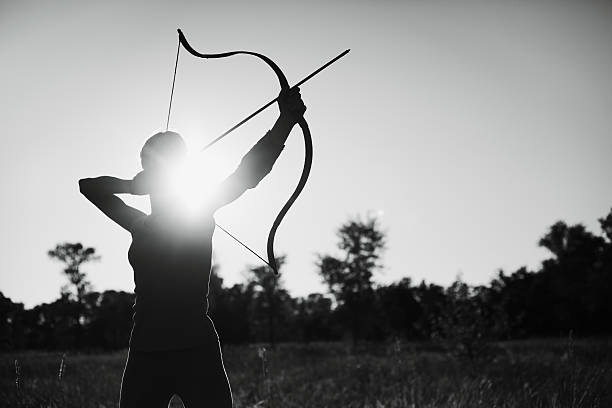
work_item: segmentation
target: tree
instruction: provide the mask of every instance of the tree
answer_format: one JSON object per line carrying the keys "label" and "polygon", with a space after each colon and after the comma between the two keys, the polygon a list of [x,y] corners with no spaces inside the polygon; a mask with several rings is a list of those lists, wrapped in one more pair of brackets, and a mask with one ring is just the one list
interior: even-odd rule
{"label": "tree", "polygon": [[500,332],[507,338],[511,337],[524,336],[529,333],[533,333],[545,327],[547,317],[538,312],[548,303],[548,299],[544,293],[535,293],[538,286],[538,273],[530,272],[525,265],[509,275],[505,274],[503,270],[499,270],[496,278],[492,279],[488,287],[481,291],[486,292],[487,301],[491,306],[500,310],[499,314],[504,317],[501,324],[506,326],[500,328]]}
{"label": "tree", "polygon": [[370,216],[364,221],[358,217],[347,222],[341,226],[337,234],[339,240],[338,247],[343,253],[342,259],[327,255],[319,255],[318,268],[331,293],[336,299],[340,313],[345,315],[349,322],[353,343],[360,338],[367,337],[373,333],[367,331],[373,328],[375,301],[372,278],[374,270],[383,267],[379,263],[381,253],[385,247],[385,234],[381,231],[376,218]]}
{"label": "tree", "polygon": [[15,303],[9,298],[4,296],[2,292],[0,292],[0,350],[4,350],[22,347],[24,342],[23,324],[22,320],[23,320],[24,307],[23,303]]}
{"label": "tree", "polygon": [[427,338],[431,337],[436,330],[436,323],[441,316],[446,302],[446,295],[443,287],[435,284],[426,284],[424,280],[417,286],[413,289],[414,297],[418,304],[419,308],[418,318],[414,325],[416,333],[420,335],[420,337]]}
{"label": "tree", "polygon": [[598,219],[599,222],[602,230],[609,243],[612,242],[612,207],[609,213],[608,213],[606,217]]}
{"label": "tree", "polygon": [[306,298],[301,297],[297,299],[297,311],[296,322],[297,330],[302,341],[309,342],[315,340],[323,340],[327,341],[334,340],[332,313],[332,303],[330,299],[319,293],[310,293]]}
{"label": "tree", "polygon": [[500,320],[505,320],[498,307],[491,307],[486,290],[482,287],[471,287],[458,277],[454,283],[445,290],[445,300],[440,314],[435,320],[433,325],[434,331],[432,337],[437,340],[441,340],[444,345],[459,356],[466,357],[471,361],[481,356],[488,346],[490,341],[498,338],[501,329],[505,329],[505,323],[500,324]]}
{"label": "tree", "polygon": [[81,302],[87,292],[91,291],[91,284],[86,278],[85,273],[81,272],[80,268],[82,264],[91,261],[99,260],[101,256],[95,255],[95,249],[91,247],[86,248],[80,243],[65,243],[56,245],[55,249],[48,251],[49,257],[57,259],[65,264],[63,271],[69,280],[70,284],[74,285],[74,292],[71,292],[68,284],[61,288],[61,296],[67,296],[74,300]]}
{"label": "tree", "polygon": [[[610,269],[605,264],[604,259],[607,243],[605,239],[590,232],[581,224],[568,226],[565,222],[559,221],[550,227],[549,231],[540,239],[539,244],[550,250],[554,257],[546,260],[542,263],[541,273],[538,277],[538,282],[543,294],[548,293],[549,301],[545,307],[550,315],[552,333],[558,332],[565,333],[570,330],[585,334],[608,320],[609,316],[602,315],[601,311],[609,308]],[[604,219],[602,227],[606,231]]]}
{"label": "tree", "polygon": [[[61,300],[68,305],[66,310],[72,310],[71,314],[67,312],[66,317],[71,317],[75,319],[76,323],[76,345],[78,348],[81,344],[83,330],[83,326],[87,321],[87,312],[90,308],[87,296],[91,291],[92,286],[86,278],[86,274],[80,270],[82,264],[91,261],[100,260],[99,256],[95,254],[95,249],[91,247],[86,248],[80,243],[66,243],[61,244],[57,244],[54,249],[48,251],[48,256],[54,259],[58,259],[66,265],[63,271],[70,283],[61,287]],[[71,291],[70,284],[75,288]]]}
{"label": "tree", "polygon": [[406,277],[397,282],[386,286],[382,285],[378,287],[376,291],[378,301],[381,306],[383,318],[385,322],[385,328],[392,336],[414,337],[418,334],[415,331],[415,324],[418,319],[421,310],[415,296],[414,290],[411,286],[411,279]]}
{"label": "tree", "polygon": [[[289,323],[292,311],[291,297],[284,287],[284,284],[280,275],[274,275],[267,266],[257,266],[249,269],[249,275],[247,284],[253,288],[253,303],[251,311],[252,315],[252,322],[265,322],[265,329],[263,330],[256,328],[255,332],[260,331],[264,331],[267,333],[266,337],[271,346],[274,347],[279,336],[279,327],[284,324]],[[277,258],[276,263],[280,271],[285,261],[285,256]]]}
{"label": "tree", "polygon": [[[551,263],[558,264],[563,263],[569,273],[579,272],[585,268],[591,267],[602,251],[605,242],[604,238],[595,235],[590,232],[580,223],[569,227],[564,221],[559,221],[550,227],[549,231],[539,240],[539,245],[546,248],[556,256]],[[602,227],[605,231],[605,222],[602,222]]]}

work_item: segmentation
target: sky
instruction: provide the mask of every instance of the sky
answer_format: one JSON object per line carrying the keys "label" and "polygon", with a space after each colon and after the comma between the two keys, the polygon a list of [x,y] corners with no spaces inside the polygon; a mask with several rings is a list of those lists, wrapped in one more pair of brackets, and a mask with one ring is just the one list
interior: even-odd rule
{"label": "sky", "polygon": [[[165,127],[179,27],[196,49],[206,53],[246,48],[272,57],[294,83],[348,47],[352,52],[301,87],[314,144],[313,167],[306,187],[277,232],[276,253],[288,255],[282,279],[293,296],[326,291],[316,267],[317,254],[337,255],[337,228],[352,217],[376,215],[389,243],[373,280],[384,285],[404,278],[447,285],[458,276],[470,284],[488,283],[501,267],[509,273],[524,265],[534,269],[550,255],[536,243],[553,222],[582,223],[599,234],[597,219],[611,211],[612,137],[612,2],[545,0],[521,1],[249,1],[43,2],[1,0],[0,5],[0,121],[2,125],[0,157],[1,198],[0,292],[27,307],[55,300],[64,281],[61,264],[49,259],[46,252],[60,242],[81,242],[96,249],[102,260],[82,267],[96,290],[134,290],[133,274],[127,258],[131,235],[108,219],[79,193],[78,178],[108,175],[129,179],[140,171],[139,152],[145,140]],[[276,95],[280,89],[274,74],[262,61],[245,56],[203,62],[183,52],[179,61],[170,128],[183,135],[191,149],[198,149]],[[217,213],[217,221],[263,256],[271,223],[299,179],[304,155],[302,135],[296,127],[271,173],[259,186]],[[273,125],[279,110],[273,106],[202,155],[203,162],[221,174],[229,174],[249,148]],[[244,281],[248,265],[258,265],[258,259],[218,230],[214,237],[214,258],[226,286]],[[148,212],[147,197],[121,196],[129,204]]]}

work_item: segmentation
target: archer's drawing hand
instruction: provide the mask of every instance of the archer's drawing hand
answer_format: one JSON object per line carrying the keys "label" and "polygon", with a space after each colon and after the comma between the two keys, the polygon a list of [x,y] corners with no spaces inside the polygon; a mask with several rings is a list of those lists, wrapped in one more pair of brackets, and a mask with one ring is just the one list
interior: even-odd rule
{"label": "archer's drawing hand", "polygon": [[281,91],[278,98],[278,103],[281,117],[294,123],[300,120],[306,110],[304,103],[301,98],[299,86],[291,89]]}
{"label": "archer's drawing hand", "polygon": [[151,175],[143,170],[136,174],[132,180],[131,179],[130,190],[131,194],[136,195],[145,195],[149,194],[152,190],[152,179]]}

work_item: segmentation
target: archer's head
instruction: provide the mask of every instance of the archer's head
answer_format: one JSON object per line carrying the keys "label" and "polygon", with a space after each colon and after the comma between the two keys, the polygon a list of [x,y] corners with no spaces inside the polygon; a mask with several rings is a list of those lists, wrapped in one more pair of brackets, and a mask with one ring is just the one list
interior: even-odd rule
{"label": "archer's head", "polygon": [[156,133],[145,142],[140,154],[142,167],[144,171],[150,178],[149,194],[152,201],[152,207],[158,209],[154,212],[167,211],[174,207],[178,198],[177,193],[179,192],[178,188],[182,185],[179,179],[187,157],[187,147],[184,140],[178,133],[170,131]]}
{"label": "archer's head", "polygon": [[150,137],[143,146],[140,154],[142,167],[144,171],[149,171],[153,173],[165,173],[173,169],[185,159],[187,155],[187,147],[182,137],[178,133],[170,131],[166,131],[157,133]]}

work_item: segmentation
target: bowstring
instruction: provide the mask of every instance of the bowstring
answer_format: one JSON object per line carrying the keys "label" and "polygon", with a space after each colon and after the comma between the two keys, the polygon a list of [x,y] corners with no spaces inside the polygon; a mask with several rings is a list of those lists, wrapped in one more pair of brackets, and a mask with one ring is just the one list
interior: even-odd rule
{"label": "bowstring", "polygon": [[[171,91],[168,111],[166,127],[166,132],[168,131],[172,105],[173,97],[175,86],[177,70],[180,52],[181,44],[179,39],[178,43],[175,62]],[[215,225],[218,227],[226,234],[249,251],[267,265],[272,268],[270,264],[261,256],[222,226],[215,222]]]}
{"label": "bowstring", "polygon": [[246,245],[236,237],[227,230],[217,223],[215,221],[215,225],[218,227],[229,236],[234,239],[234,240],[240,244],[254,255],[271,268],[273,267],[269,264],[269,262],[264,259],[258,254],[248,246]]}
{"label": "bowstring", "polygon": [[169,123],[173,98],[173,93],[174,93],[176,77],[180,51],[180,42],[179,40],[177,47],[176,57],[175,62],[173,78],[171,90],[167,119],[166,127],[166,131],[167,133],[169,127]]}

